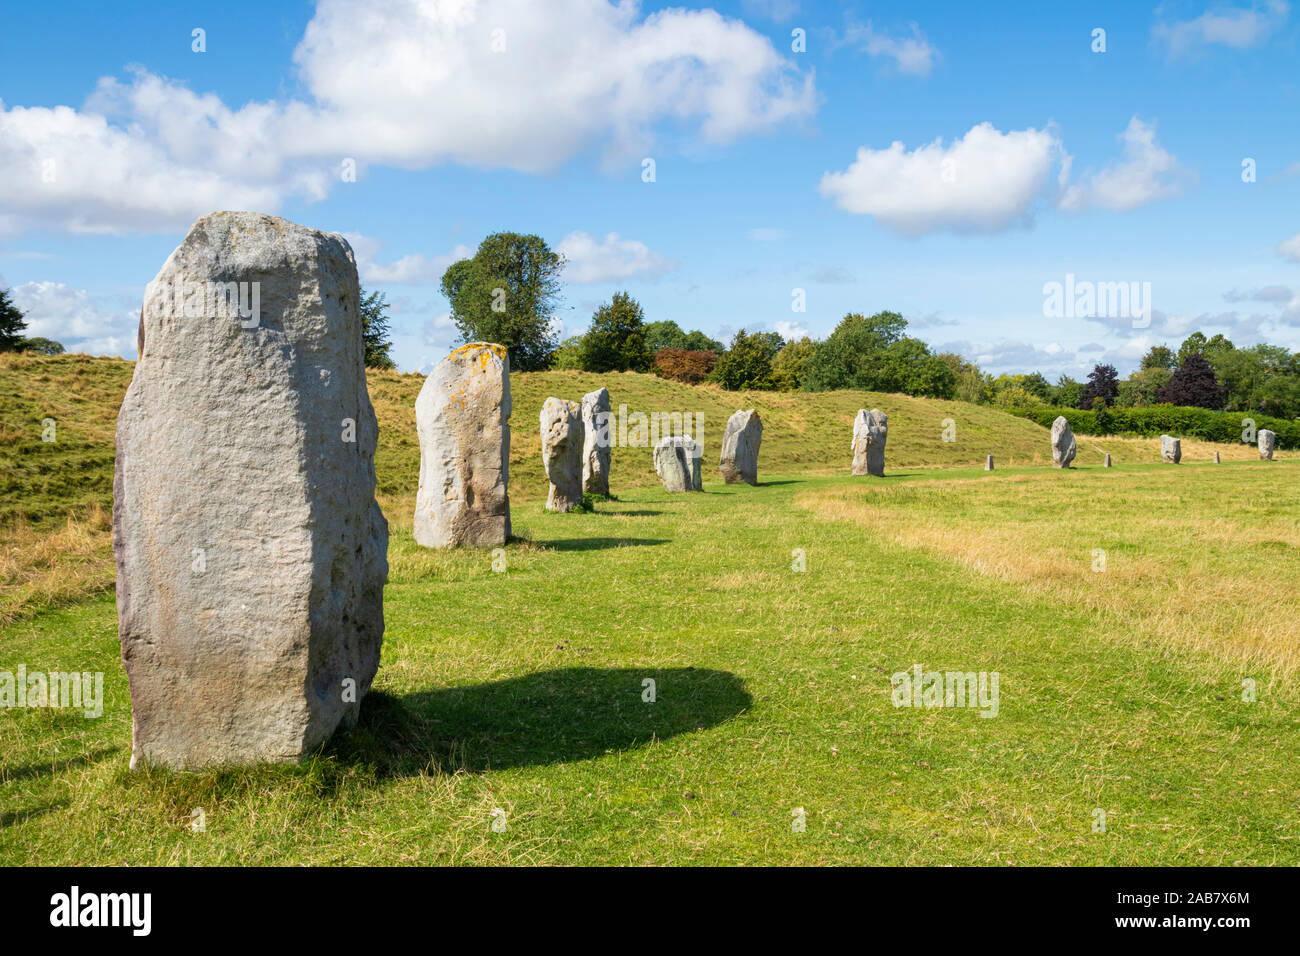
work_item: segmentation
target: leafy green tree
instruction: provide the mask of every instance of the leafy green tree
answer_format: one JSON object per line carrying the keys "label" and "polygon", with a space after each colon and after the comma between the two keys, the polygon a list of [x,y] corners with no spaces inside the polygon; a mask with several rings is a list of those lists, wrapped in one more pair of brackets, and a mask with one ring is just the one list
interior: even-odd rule
{"label": "leafy green tree", "polygon": [[1090,374],[1080,405],[1082,409],[1089,410],[1094,408],[1094,404],[1099,401],[1104,402],[1107,407],[1113,404],[1119,393],[1119,384],[1118,373],[1115,367],[1109,364],[1097,364]]}
{"label": "leafy green tree", "polygon": [[1044,403],[1039,396],[1019,384],[1011,384],[997,391],[993,402],[997,407],[1009,409],[1020,409],[1041,407]]}
{"label": "leafy green tree", "polygon": [[1180,364],[1160,393],[1160,401],[1175,405],[1216,409],[1221,409],[1225,400],[1226,391],[1217,381],[1214,370],[1204,355],[1197,352],[1188,355]]}
{"label": "leafy green tree", "polygon": [[1082,401],[1085,388],[1083,384],[1063,374],[1051,391],[1050,403],[1059,407],[1079,408]]}
{"label": "leafy green tree", "polygon": [[646,347],[652,354],[662,349],[686,349],[686,334],[674,320],[662,320],[645,324],[644,332]]}
{"label": "leafy green tree", "polygon": [[956,353],[938,353],[938,358],[947,364],[955,377],[955,392],[953,398],[973,404],[990,404],[994,397],[993,378],[979,369],[978,365],[965,359]]}
{"label": "leafy green tree", "polygon": [[560,276],[565,261],[538,236],[499,232],[483,239],[473,257],[451,264],[442,276],[441,289],[451,305],[451,315],[464,341],[494,342],[507,347],[512,370],[528,371],[545,369],[559,337],[551,324],[560,295]]}
{"label": "leafy green tree", "polygon": [[624,371],[644,371],[649,369],[653,357],[646,347],[644,313],[639,303],[624,291],[613,294],[611,302],[601,305],[594,314],[591,326],[583,338],[579,358],[582,370],[593,372]]}
{"label": "leafy green tree", "polygon": [[729,348],[719,356],[713,371],[713,379],[725,389],[736,391],[746,389],[767,389],[773,387],[772,374],[772,361],[776,353],[771,334],[758,333],[748,334],[744,328],[736,333]]}
{"label": "leafy green tree", "polygon": [[394,369],[396,365],[389,353],[392,346],[386,296],[382,291],[375,291],[368,294],[361,288],[360,311],[363,323],[364,362],[367,368]]}
{"label": "leafy green tree", "polygon": [[19,348],[23,351],[31,352],[35,354],[51,356],[65,354],[65,348],[61,343],[44,337],[25,338]]}
{"label": "leafy green tree", "polygon": [[901,339],[906,328],[906,320],[897,313],[886,311],[867,317],[857,312],[846,315],[827,339],[820,344],[808,363],[804,388],[812,392],[854,387],[872,389],[878,380],[872,369],[888,347]]}
{"label": "leafy green tree", "polygon": [[1141,359],[1141,369],[1145,370],[1154,369],[1164,369],[1172,371],[1177,363],[1177,355],[1165,345],[1153,345]]}
{"label": "leafy green tree", "polygon": [[0,289],[0,351],[15,351],[22,348],[24,340],[22,333],[27,326],[24,320],[24,314],[10,299],[9,290]]}
{"label": "leafy green tree", "polygon": [[1120,383],[1115,405],[1126,407],[1147,407],[1157,403],[1159,392],[1169,380],[1172,375],[1170,368],[1160,365],[1153,365],[1134,372],[1125,380]]}
{"label": "leafy green tree", "polygon": [[694,330],[686,334],[684,348],[693,351],[709,351],[720,352],[725,349],[724,344],[709,337],[701,331]]}
{"label": "leafy green tree", "polygon": [[1022,388],[1036,397],[1042,402],[1046,402],[1051,394],[1051,386],[1041,373],[1034,372],[1025,374],[1014,374],[1004,373],[996,377],[992,382],[995,394],[1008,387],[1017,387]]}
{"label": "leafy green tree", "polygon": [[583,336],[575,335],[562,340],[551,356],[551,368],[558,370],[578,370],[582,369],[581,360],[581,355]]}
{"label": "leafy green tree", "polygon": [[774,387],[783,391],[794,391],[801,388],[807,373],[807,365],[818,345],[810,338],[806,336],[800,339],[787,342],[772,359],[772,378]]}
{"label": "leafy green tree", "polygon": [[1191,355],[1203,352],[1207,342],[1206,336],[1201,331],[1194,331],[1180,346],[1177,357],[1177,365],[1181,366]]}

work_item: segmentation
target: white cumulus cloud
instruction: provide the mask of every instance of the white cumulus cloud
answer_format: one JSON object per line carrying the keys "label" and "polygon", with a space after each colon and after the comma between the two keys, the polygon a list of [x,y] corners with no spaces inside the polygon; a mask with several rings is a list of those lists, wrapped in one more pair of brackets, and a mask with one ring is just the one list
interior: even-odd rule
{"label": "white cumulus cloud", "polygon": [[677,267],[676,261],[659,256],[641,241],[621,238],[612,231],[600,240],[588,233],[579,231],[571,233],[562,239],[555,250],[566,258],[564,277],[569,283],[584,284],[623,280],[631,278],[656,278]]}
{"label": "white cumulus cloud", "polygon": [[1248,7],[1216,6],[1192,20],[1170,22],[1160,21],[1153,28],[1153,38],[1165,46],[1170,56],[1179,56],[1212,45],[1218,45],[1236,49],[1247,49],[1257,46],[1286,22],[1289,14],[1289,4],[1283,0],[1268,0],[1253,3]]}
{"label": "white cumulus cloud", "polygon": [[85,291],[59,282],[27,282],[12,289],[12,300],[25,315],[27,326],[23,334],[27,337],[42,337],[60,341],[68,351],[99,355],[117,355],[129,358],[135,358],[139,315],[139,305],[132,309],[116,308],[102,304]]}
{"label": "white cumulus cloud", "polygon": [[839,45],[851,45],[857,47],[873,57],[881,57],[891,60],[900,73],[924,77],[930,73],[937,57],[937,52],[930,44],[916,23],[910,24],[910,35],[895,35],[875,28],[870,20],[865,24],[849,24]]}
{"label": "white cumulus cloud", "polygon": [[1075,211],[1090,207],[1098,207],[1116,211],[1127,211],[1154,201],[1175,196],[1180,192],[1179,181],[1186,175],[1174,157],[1156,142],[1154,124],[1147,123],[1134,116],[1120,137],[1123,144],[1123,158],[1070,186],[1060,200],[1062,208]]}
{"label": "white cumulus cloud", "polygon": [[845,171],[824,173],[818,190],[848,212],[870,215],[899,234],[913,236],[946,229],[961,233],[994,232],[1028,220],[1033,205],[1052,186],[1054,165],[1068,160],[1054,130],[1033,128],[1003,133],[985,121],[945,147],[942,138],[910,151],[898,140],[882,151],[860,146],[855,160]]}

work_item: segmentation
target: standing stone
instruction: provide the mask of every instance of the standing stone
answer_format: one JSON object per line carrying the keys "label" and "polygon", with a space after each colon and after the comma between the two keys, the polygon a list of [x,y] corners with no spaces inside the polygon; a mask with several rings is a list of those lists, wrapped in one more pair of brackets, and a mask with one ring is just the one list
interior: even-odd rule
{"label": "standing stone", "polygon": [[1277,439],[1276,435],[1273,431],[1266,429],[1260,429],[1257,435],[1259,456],[1260,460],[1272,460],[1277,443]]}
{"label": "standing stone", "polygon": [[738,410],[729,418],[724,431],[720,461],[720,470],[726,483],[744,482],[753,485],[757,485],[757,463],[763,428],[760,418],[754,409],[746,411]]}
{"label": "standing stone", "polygon": [[222,211],[200,218],[146,289],[138,336],[139,358],[117,420],[113,528],[121,654],[130,685],[133,723],[131,766],[197,767],[293,760],[321,745],[339,725],[353,725],[377,669],[382,639],[388,527],[374,496],[377,424],[366,386],[358,277],[353,253],[346,240],[268,215]]}
{"label": "standing stone", "polygon": [[611,459],[610,420],[611,403],[608,390],[603,387],[583,396],[581,407],[584,433],[582,490],[587,493],[609,496],[609,474]]}
{"label": "standing stone", "polygon": [[1214,464],[1221,464],[1220,452],[1216,451],[1214,454]]}
{"label": "standing stone", "polygon": [[877,409],[872,409],[869,414],[864,408],[857,414],[854,424],[852,444],[853,458],[852,475],[871,475],[884,477],[884,458],[888,424],[887,416]]}
{"label": "standing stone", "polygon": [[994,458],[992,454],[988,454],[986,459],[985,470],[988,471],[994,471]]}
{"label": "standing stone", "polygon": [[1161,454],[1163,462],[1177,464],[1181,461],[1181,446],[1180,439],[1167,435],[1161,435]]}
{"label": "standing stone", "polygon": [[414,538],[421,545],[434,548],[455,547],[494,548],[505,544],[511,533],[509,501],[507,494],[511,403],[508,354],[503,345],[473,342],[458,348],[436,365],[422,387],[415,404],[421,463],[414,521]]}
{"label": "standing stone", "polygon": [[550,483],[546,507],[548,511],[568,512],[582,505],[583,448],[584,440],[581,407],[572,401],[549,397],[540,412],[540,429],[544,470]]}
{"label": "standing stone", "polygon": [[1068,422],[1064,416],[1059,416],[1054,420],[1051,430],[1052,455],[1054,468],[1069,468],[1076,455],[1077,449],[1076,441]]}
{"label": "standing stone", "polygon": [[672,492],[702,491],[701,467],[702,449],[690,436],[666,436],[657,443],[653,452],[654,466],[663,483],[665,490]]}
{"label": "standing stone", "polygon": [[1103,467],[1108,468],[1112,467],[1112,458],[1111,453],[1106,453]]}

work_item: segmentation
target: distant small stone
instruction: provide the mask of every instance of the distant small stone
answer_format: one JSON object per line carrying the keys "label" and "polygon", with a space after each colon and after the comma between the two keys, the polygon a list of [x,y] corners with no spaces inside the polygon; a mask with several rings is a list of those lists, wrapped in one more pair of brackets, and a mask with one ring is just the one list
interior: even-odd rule
{"label": "distant small stone", "polygon": [[701,447],[688,436],[667,436],[656,444],[653,454],[654,466],[663,483],[665,490],[672,492],[702,491],[701,470]]}
{"label": "distant small stone", "polygon": [[1103,467],[1108,468],[1112,467],[1112,457],[1110,453],[1106,453]]}
{"label": "distant small stone", "polygon": [[1180,439],[1167,435],[1161,435],[1161,456],[1163,462],[1177,464],[1181,461],[1181,446]]}
{"label": "distant small stone", "polygon": [[985,470],[988,471],[994,471],[994,458],[992,454],[988,454],[986,459]]}
{"label": "distant small stone", "polygon": [[853,454],[852,475],[870,475],[883,477],[888,426],[887,416],[878,409],[873,409],[869,412],[862,408],[855,417],[851,447]]}
{"label": "distant small stone", "polygon": [[1214,463],[1217,464],[1221,463],[1220,453],[1217,450],[1214,454]]}
{"label": "distant small stone", "polygon": [[720,469],[726,483],[744,482],[753,485],[757,484],[757,463],[763,428],[760,418],[754,409],[746,411],[738,410],[729,419],[725,427],[721,450]]}
{"label": "distant small stone", "polygon": [[550,511],[567,512],[582,506],[582,478],[583,426],[580,406],[572,401],[551,397],[546,400],[540,414],[540,430],[544,470],[550,483],[546,507]]}
{"label": "distant small stone", "polygon": [[1053,466],[1057,468],[1069,468],[1077,453],[1077,443],[1067,420],[1064,416],[1059,416],[1054,420],[1051,430],[1051,437]]}

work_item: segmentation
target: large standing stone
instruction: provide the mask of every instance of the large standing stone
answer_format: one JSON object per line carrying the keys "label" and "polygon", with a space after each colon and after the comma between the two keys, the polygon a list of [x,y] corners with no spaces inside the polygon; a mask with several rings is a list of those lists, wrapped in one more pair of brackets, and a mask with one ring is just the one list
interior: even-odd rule
{"label": "large standing stone", "polygon": [[583,448],[584,440],[581,406],[572,401],[551,397],[543,405],[540,415],[540,429],[544,470],[550,483],[546,507],[548,511],[568,512],[582,505]]}
{"label": "large standing stone", "polygon": [[656,445],[653,451],[654,466],[663,483],[665,490],[672,492],[702,491],[701,467],[702,449],[691,437],[679,436],[665,436]]}
{"label": "large standing stone", "polygon": [[1054,420],[1051,430],[1052,455],[1054,468],[1069,468],[1077,453],[1077,443],[1067,420],[1064,416],[1059,416]]}
{"label": "large standing stone", "polygon": [[720,469],[726,483],[744,482],[753,485],[757,485],[757,463],[763,428],[760,418],[754,409],[746,411],[738,410],[730,417],[725,427],[721,448]]}
{"label": "large standing stone", "polygon": [[1167,435],[1161,435],[1161,454],[1163,462],[1177,464],[1181,461],[1181,446],[1180,439]]}
{"label": "large standing stone", "polygon": [[852,475],[884,476],[884,458],[888,424],[887,416],[876,408],[868,412],[862,408],[855,418],[851,448],[853,452]]}
{"label": "large standing stone", "polygon": [[1275,433],[1268,429],[1260,429],[1257,435],[1259,456],[1261,460],[1272,460],[1277,444],[1277,437]]}
{"label": "large standing stone", "polygon": [[414,521],[414,538],[422,546],[438,548],[460,546],[488,548],[504,545],[512,532],[507,488],[510,433],[508,422],[511,411],[508,353],[502,345],[472,342],[459,348],[438,363],[422,387],[415,404],[421,463]]}
{"label": "large standing stone", "polygon": [[583,447],[583,467],[582,484],[585,493],[609,496],[609,475],[611,459],[611,438],[610,421],[611,403],[608,390],[602,387],[583,396],[581,407],[584,434]]}
{"label": "large standing stone", "polygon": [[[138,339],[140,354],[117,421],[113,524],[120,643],[133,701],[132,763],[190,767],[292,760],[320,746],[340,724],[352,725],[379,665],[388,526],[374,498],[377,423],[366,389],[357,269],[347,241],[267,215],[221,211],[198,220],[146,289]],[[250,314],[229,307],[231,293]]]}

